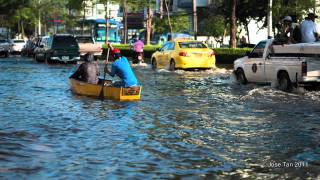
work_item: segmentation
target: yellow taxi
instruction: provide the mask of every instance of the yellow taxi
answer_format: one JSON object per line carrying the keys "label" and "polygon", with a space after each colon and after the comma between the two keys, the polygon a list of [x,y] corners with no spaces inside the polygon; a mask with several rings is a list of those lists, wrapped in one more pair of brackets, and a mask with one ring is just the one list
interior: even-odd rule
{"label": "yellow taxi", "polygon": [[179,40],[175,40],[166,42],[161,48],[152,55],[151,59],[152,69],[162,69],[168,67],[172,71],[176,69],[208,69],[215,68],[215,54],[213,50],[208,48],[203,42],[194,40]]}

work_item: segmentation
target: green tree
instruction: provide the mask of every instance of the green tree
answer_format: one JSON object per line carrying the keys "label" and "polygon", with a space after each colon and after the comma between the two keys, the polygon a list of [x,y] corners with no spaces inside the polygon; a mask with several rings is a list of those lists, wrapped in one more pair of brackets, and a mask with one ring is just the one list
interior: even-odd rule
{"label": "green tree", "polygon": [[213,36],[217,42],[222,43],[224,35],[224,34],[226,27],[225,22],[222,16],[220,15],[216,16],[210,16],[202,21],[202,31],[201,33],[207,36]]}
{"label": "green tree", "polygon": [[[191,23],[190,22],[189,16],[185,15],[178,15],[174,16],[171,16],[171,20],[172,30],[174,32],[190,32]],[[155,21],[154,27],[155,26],[154,30],[156,34],[157,33],[161,34],[166,33],[170,33],[170,29],[168,19],[166,18],[161,19],[157,17],[153,20]]]}

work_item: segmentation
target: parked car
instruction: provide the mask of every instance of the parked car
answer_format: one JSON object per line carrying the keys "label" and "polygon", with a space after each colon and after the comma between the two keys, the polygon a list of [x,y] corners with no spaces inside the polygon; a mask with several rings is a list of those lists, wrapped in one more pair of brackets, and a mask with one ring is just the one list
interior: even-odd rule
{"label": "parked car", "polygon": [[35,48],[34,49],[33,53],[34,59],[38,62],[44,62],[45,60],[44,55],[46,50],[46,46],[47,47],[49,46],[49,42],[50,36],[44,36],[42,37],[38,37],[36,40]]}
{"label": "parked car", "polygon": [[80,60],[79,47],[77,42],[73,35],[66,34],[58,34],[51,36],[48,38],[46,37],[42,38],[40,45],[36,50],[35,53],[35,59],[38,61],[44,61],[48,63],[61,62],[67,63],[68,62],[75,62],[79,60]]}
{"label": "parked car", "polygon": [[0,41],[0,55],[5,55],[3,56],[8,57],[10,52],[10,43],[8,39],[3,39],[1,40]]}
{"label": "parked car", "polygon": [[89,52],[94,54],[95,59],[97,59],[101,56],[103,51],[102,46],[102,44],[96,44],[92,36],[80,35],[75,36],[75,37],[77,41],[79,46],[80,56],[82,58],[83,58],[85,54]]}
{"label": "parked car", "polygon": [[22,39],[13,39],[12,42],[13,43],[11,51],[12,54],[17,53],[21,53],[22,48],[23,48],[26,43],[26,41]]}
{"label": "parked car", "polygon": [[319,59],[320,45],[317,43],[306,43],[275,45],[273,43],[273,38],[259,42],[252,51],[253,52],[247,54],[247,56],[237,59],[234,63],[234,71],[239,83],[243,84],[250,83],[271,83],[273,82],[277,84],[279,89],[285,91],[291,91],[293,86],[307,87],[308,86],[320,86],[320,57]]}
{"label": "parked car", "polygon": [[21,51],[21,56],[29,56],[27,57],[33,56],[34,52],[34,50],[36,47],[35,41],[34,43],[32,40],[28,40],[24,46]]}
{"label": "parked car", "polygon": [[160,49],[153,54],[151,58],[152,68],[154,69],[167,67],[169,64],[169,70],[182,69],[208,69],[215,68],[215,54],[213,50],[208,48],[204,43],[200,41],[190,40],[180,39],[182,40],[176,39],[178,40],[170,41],[166,42]]}

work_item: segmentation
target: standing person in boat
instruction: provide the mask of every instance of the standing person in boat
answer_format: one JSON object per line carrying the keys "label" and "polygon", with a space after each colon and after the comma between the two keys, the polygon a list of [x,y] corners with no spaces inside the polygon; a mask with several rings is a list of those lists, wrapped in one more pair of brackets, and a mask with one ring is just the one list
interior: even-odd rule
{"label": "standing person in boat", "polygon": [[304,43],[307,43],[314,42],[318,40],[318,31],[317,24],[315,22],[315,18],[319,17],[313,13],[309,13],[307,17],[306,17],[304,21],[303,20],[300,26],[302,39],[303,44]]}
{"label": "standing person in boat", "polygon": [[120,77],[121,79],[121,81],[120,82],[116,82],[115,81],[114,86],[119,87],[134,87],[139,85],[139,84],[131,67],[129,63],[127,58],[123,56],[121,56],[120,50],[116,48],[112,48],[111,44],[108,44],[109,48],[111,48],[111,55],[114,62],[112,63],[111,72],[110,72],[108,68],[105,69],[108,74],[113,77],[116,75]]}
{"label": "standing person in boat", "polygon": [[94,55],[91,53],[87,53],[86,55],[85,53],[84,60],[85,62],[80,65],[79,68],[69,77],[75,79],[89,83],[96,84],[98,84],[100,72],[99,74],[99,67],[97,63],[95,62],[94,61]]}

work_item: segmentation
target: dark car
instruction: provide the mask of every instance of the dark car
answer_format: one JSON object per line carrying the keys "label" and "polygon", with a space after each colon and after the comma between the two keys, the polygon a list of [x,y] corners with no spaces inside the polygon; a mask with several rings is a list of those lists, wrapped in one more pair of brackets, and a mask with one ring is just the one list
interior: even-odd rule
{"label": "dark car", "polygon": [[62,62],[66,63],[69,62],[75,62],[79,60],[80,60],[79,47],[77,42],[73,35],[66,34],[58,34],[51,36],[48,38],[43,40],[40,45],[35,52],[35,59],[38,61],[46,61],[47,63]]}

